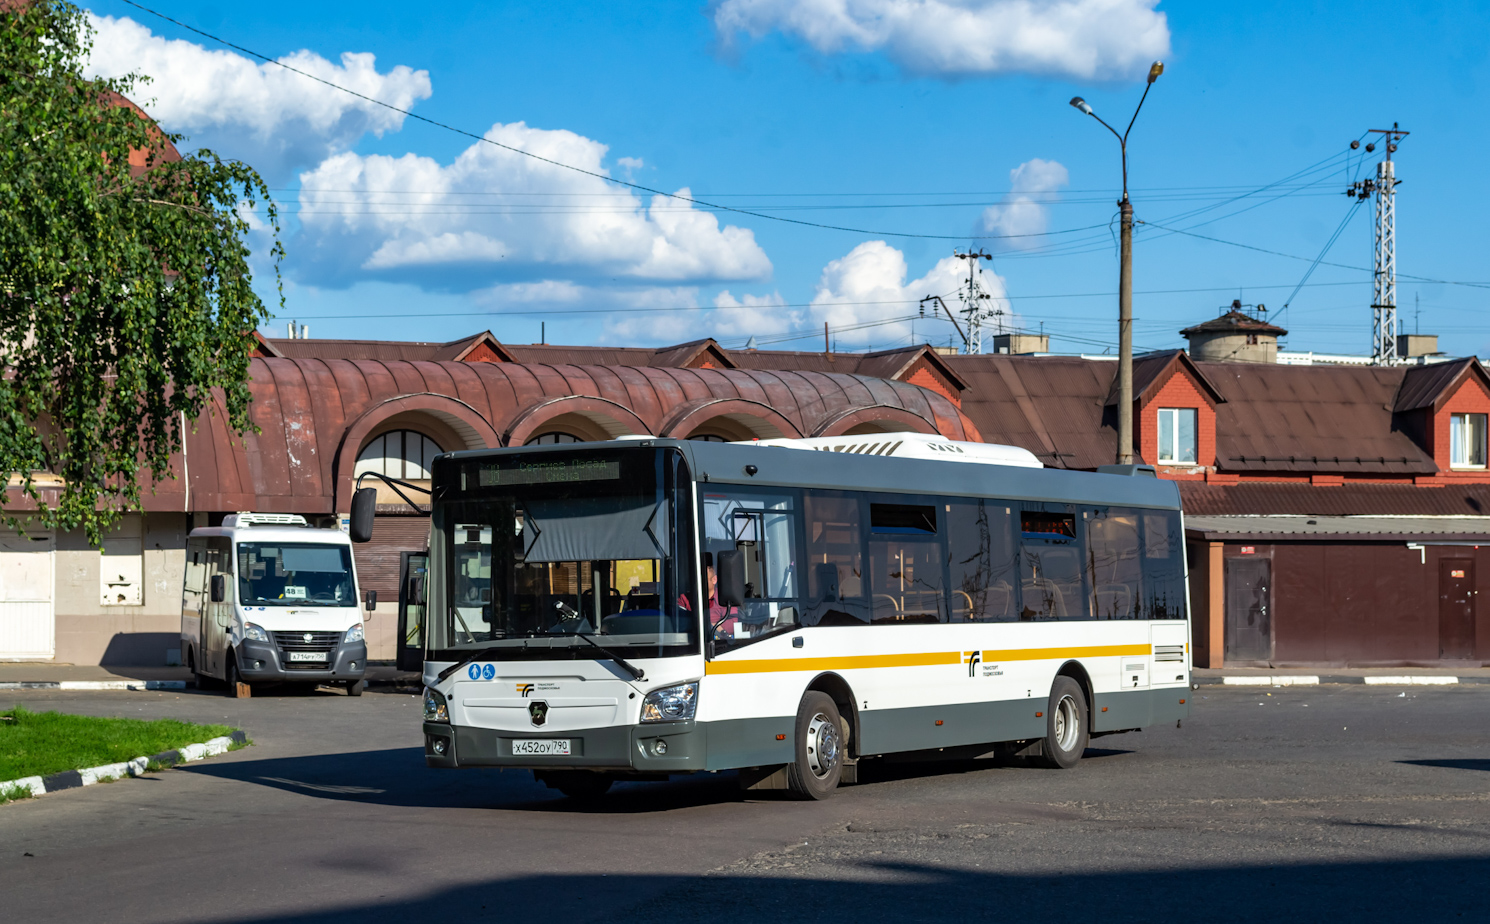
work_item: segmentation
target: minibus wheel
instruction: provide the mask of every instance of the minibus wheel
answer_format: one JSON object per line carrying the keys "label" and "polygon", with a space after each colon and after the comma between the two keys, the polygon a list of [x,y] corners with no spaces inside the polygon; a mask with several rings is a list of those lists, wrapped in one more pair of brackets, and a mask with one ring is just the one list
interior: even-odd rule
{"label": "minibus wheel", "polygon": [[795,750],[796,761],[788,766],[788,787],[799,799],[825,800],[837,788],[842,772],[846,741],[843,732],[843,721],[835,703],[827,694],[810,690],[802,699],[796,719]]}
{"label": "minibus wheel", "polygon": [[361,696],[364,688],[364,680],[354,680],[352,681],[347,681],[345,687],[348,696]]}
{"label": "minibus wheel", "polygon": [[1058,675],[1052,687],[1046,712],[1047,733],[1041,744],[1041,757],[1046,766],[1055,769],[1069,769],[1074,767],[1081,758],[1089,740],[1089,720],[1085,694],[1081,686],[1069,676]]}

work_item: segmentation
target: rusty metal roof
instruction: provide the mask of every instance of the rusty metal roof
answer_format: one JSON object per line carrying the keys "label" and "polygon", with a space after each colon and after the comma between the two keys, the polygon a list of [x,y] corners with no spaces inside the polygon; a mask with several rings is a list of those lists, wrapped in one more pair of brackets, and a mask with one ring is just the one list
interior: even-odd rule
{"label": "rusty metal roof", "polygon": [[1185,515],[1208,516],[1289,515],[1308,516],[1490,516],[1490,485],[1480,484],[1451,485],[1442,487],[1407,484],[1350,484],[1331,486],[1269,482],[1250,482],[1228,485],[1181,481],[1179,485]]}
{"label": "rusty metal roof", "polygon": [[1394,403],[1393,411],[1401,413],[1433,407],[1444,397],[1451,393],[1464,375],[1471,373],[1478,375],[1486,385],[1490,387],[1490,377],[1475,357],[1455,361],[1410,367],[1405,373]]}
{"label": "rusty metal roof", "polygon": [[1074,357],[1041,357],[982,354],[941,357],[969,385],[962,395],[962,407],[989,442],[1019,446],[1032,452],[1046,464],[1057,467],[1089,469],[1112,462],[1116,452],[1115,410],[1106,410],[1104,398],[1117,371],[1116,363],[1090,361]]}
{"label": "rusty metal roof", "polygon": [[1393,420],[1393,406],[1405,371],[1398,367],[1294,366],[1268,364],[1200,362],[1196,364],[1228,400],[1217,408],[1217,469],[1235,472],[1323,472],[1353,474],[1432,474],[1439,470],[1431,457]]}
{"label": "rusty metal roof", "polygon": [[1277,336],[1287,335],[1287,330],[1241,311],[1238,306],[1233,308],[1217,318],[1184,329],[1179,332],[1186,337],[1199,333],[1262,333]]}
{"label": "rusty metal roof", "polygon": [[[1184,350],[1169,350],[1135,356],[1133,366],[1133,398],[1140,401],[1148,391],[1167,382],[1174,366],[1180,365],[1209,397],[1214,404],[1223,403],[1226,399]],[[1114,406],[1118,399],[1118,385],[1115,373],[1105,403]]]}

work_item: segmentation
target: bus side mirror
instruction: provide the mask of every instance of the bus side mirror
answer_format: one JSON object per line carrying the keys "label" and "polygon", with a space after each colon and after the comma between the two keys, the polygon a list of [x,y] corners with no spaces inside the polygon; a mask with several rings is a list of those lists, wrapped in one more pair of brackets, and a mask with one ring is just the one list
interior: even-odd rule
{"label": "bus side mirror", "polygon": [[226,599],[226,576],[221,574],[211,576],[210,587],[210,602],[215,603],[223,603]]}
{"label": "bus side mirror", "polygon": [[716,564],[717,596],[719,604],[723,606],[742,606],[745,598],[745,573],[744,553],[739,550],[729,550],[716,553]]}
{"label": "bus side mirror", "polygon": [[376,609],[377,601],[377,591],[369,589],[365,593],[365,609],[370,612]]}
{"label": "bus side mirror", "polygon": [[372,537],[374,518],[376,512],[377,492],[376,488],[360,488],[354,492],[350,513],[349,536],[354,543],[367,543]]}

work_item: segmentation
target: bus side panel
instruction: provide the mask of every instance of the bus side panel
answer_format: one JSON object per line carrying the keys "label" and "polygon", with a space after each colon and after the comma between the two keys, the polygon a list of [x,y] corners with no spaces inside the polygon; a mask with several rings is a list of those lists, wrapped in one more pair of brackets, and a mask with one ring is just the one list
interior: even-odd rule
{"label": "bus side panel", "polygon": [[707,752],[706,769],[713,770],[785,764],[795,761],[794,738],[795,715],[777,717],[732,719],[700,724],[706,731]]}
{"label": "bus side panel", "polygon": [[1045,697],[1030,699],[962,703],[877,710],[861,713],[861,754],[870,755],[978,744],[989,744],[1000,741],[1044,737],[1047,721],[1035,713],[1044,711]]}

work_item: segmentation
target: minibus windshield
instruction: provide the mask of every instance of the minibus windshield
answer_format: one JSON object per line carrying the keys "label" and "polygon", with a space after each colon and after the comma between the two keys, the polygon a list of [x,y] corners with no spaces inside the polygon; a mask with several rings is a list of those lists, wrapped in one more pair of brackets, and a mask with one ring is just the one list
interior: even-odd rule
{"label": "minibus windshield", "polygon": [[354,588],[350,548],[344,545],[306,543],[268,542],[240,542],[237,547],[239,598],[243,606],[303,606],[307,605],[352,607],[358,604]]}
{"label": "minibus windshield", "polygon": [[476,649],[496,649],[489,658],[593,658],[596,648],[583,637],[630,657],[652,657],[698,651],[699,621],[691,547],[691,506],[686,469],[677,453],[646,449],[528,453],[450,462],[462,490],[446,490],[436,502],[436,541],[443,547],[442,620],[431,620],[429,646],[431,660],[460,660]]}

